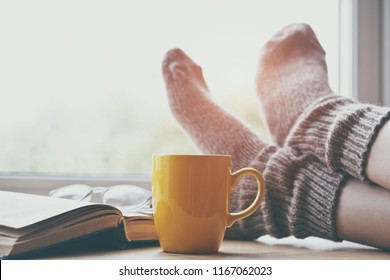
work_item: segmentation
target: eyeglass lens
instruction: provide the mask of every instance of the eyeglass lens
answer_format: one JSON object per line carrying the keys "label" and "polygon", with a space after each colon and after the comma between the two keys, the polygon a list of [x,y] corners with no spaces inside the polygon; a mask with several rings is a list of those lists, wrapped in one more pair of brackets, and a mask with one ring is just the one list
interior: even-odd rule
{"label": "eyeglass lens", "polygon": [[94,192],[101,193],[102,202],[119,208],[123,211],[129,212],[141,209],[146,210],[145,213],[147,214],[151,213],[151,191],[141,187],[132,185],[119,185],[108,187],[90,187],[89,185],[79,184],[65,186],[54,190],[49,193],[49,196],[53,197],[77,200],[83,200],[90,201]]}

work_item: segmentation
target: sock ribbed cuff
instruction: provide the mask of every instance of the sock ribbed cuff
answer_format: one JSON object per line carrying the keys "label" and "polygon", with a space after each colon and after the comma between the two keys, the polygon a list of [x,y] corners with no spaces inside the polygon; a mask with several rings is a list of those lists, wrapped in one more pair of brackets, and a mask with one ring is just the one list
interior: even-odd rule
{"label": "sock ribbed cuff", "polygon": [[284,148],[274,155],[270,160],[264,173],[267,181],[269,190],[267,208],[272,214],[270,223],[275,224],[277,227],[273,233],[276,237],[282,237],[292,235],[298,238],[304,238],[310,236],[315,236],[332,240],[339,241],[336,231],[336,211],[340,190],[344,183],[346,176],[347,175],[333,172],[320,163],[318,159],[311,155],[301,155],[290,149]]}
{"label": "sock ribbed cuff", "polygon": [[[329,138],[328,150],[326,154],[326,162],[328,166],[335,170],[342,165],[342,169],[356,178],[362,181],[370,181],[367,176],[366,170],[369,154],[372,146],[379,132],[390,116],[390,112],[387,108],[383,108],[375,106],[362,104],[354,104],[342,109],[346,110],[345,119],[336,120],[339,125],[334,125],[334,130]],[[344,128],[349,122],[348,129]]]}
{"label": "sock ribbed cuff", "polygon": [[369,181],[366,172],[366,167],[370,149],[380,130],[390,117],[390,109],[367,104],[361,104],[349,99],[339,96],[333,95],[320,99],[305,110],[295,124],[286,140],[287,145],[297,149],[304,153],[313,153],[332,170],[342,170],[363,181]]}
{"label": "sock ribbed cuff", "polygon": [[[264,200],[261,205],[255,213],[243,220],[234,223],[232,227],[227,229],[225,236],[226,239],[239,240],[252,240],[257,238],[260,236],[268,234],[271,229],[272,225],[265,223],[265,215],[268,215],[267,209],[264,206]],[[231,193],[230,202],[231,200],[230,212],[238,212],[243,210],[251,204],[257,195],[257,182],[251,177],[243,177],[242,181],[240,181],[236,189]],[[274,146],[266,146],[258,154],[254,164],[250,164],[250,166],[263,173],[270,156],[276,152],[277,148]],[[266,194],[267,192],[267,181],[266,183]]]}
{"label": "sock ribbed cuff", "polygon": [[[266,193],[265,198],[258,211],[249,217],[238,222],[236,226],[232,229],[228,238],[241,239],[254,239],[262,235],[267,234],[280,238],[293,235],[298,238],[304,238],[310,236],[315,236],[340,242],[336,230],[336,210],[341,189],[347,177],[344,173],[335,173],[325,167],[318,159],[311,155],[301,155],[289,148],[284,148],[267,155],[269,159],[263,172],[266,182]],[[246,208],[253,200],[256,195],[257,189],[256,183],[249,178],[241,188],[239,199],[242,203],[240,209]],[[252,166],[260,171],[264,164],[263,160],[264,154],[253,162]]]}

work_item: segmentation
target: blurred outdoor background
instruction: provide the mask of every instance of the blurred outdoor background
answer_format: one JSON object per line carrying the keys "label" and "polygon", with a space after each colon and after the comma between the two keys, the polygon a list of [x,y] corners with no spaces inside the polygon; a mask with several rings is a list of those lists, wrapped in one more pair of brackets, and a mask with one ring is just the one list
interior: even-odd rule
{"label": "blurred outdoor background", "polygon": [[339,4],[337,0],[323,1],[301,0],[195,1],[166,0],[162,1],[68,1],[15,1],[0,1],[0,172],[7,173],[124,174],[147,174],[151,172],[151,157],[153,153],[196,153],[195,149],[171,115],[161,72],[161,61],[166,51],[174,47],[180,47],[192,57],[202,68],[210,89],[218,101],[232,112],[251,124],[262,138],[269,139],[260,117],[262,113],[257,99],[254,81],[260,49],[272,35],[289,23],[306,22],[312,26],[326,52],[331,85],[337,92],[339,81],[339,24],[338,20]]}

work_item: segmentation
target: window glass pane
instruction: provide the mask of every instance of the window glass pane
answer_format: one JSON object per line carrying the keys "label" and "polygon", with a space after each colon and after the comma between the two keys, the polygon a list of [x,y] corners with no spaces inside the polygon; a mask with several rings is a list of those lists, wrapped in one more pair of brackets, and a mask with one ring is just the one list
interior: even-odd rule
{"label": "window glass pane", "polygon": [[196,151],[171,116],[161,73],[161,60],[167,50],[179,46],[203,67],[209,87],[219,102],[252,124],[262,137],[267,137],[259,117],[261,113],[256,98],[254,80],[260,48],[271,36],[285,25],[296,22],[306,22],[312,26],[327,53],[328,67],[332,87],[337,91],[338,83],[338,1],[288,0],[261,1],[257,0],[245,1],[206,0],[188,1],[173,0],[155,1],[68,1],[0,1],[0,97],[0,172],[106,173],[150,173],[151,153],[192,153]]}

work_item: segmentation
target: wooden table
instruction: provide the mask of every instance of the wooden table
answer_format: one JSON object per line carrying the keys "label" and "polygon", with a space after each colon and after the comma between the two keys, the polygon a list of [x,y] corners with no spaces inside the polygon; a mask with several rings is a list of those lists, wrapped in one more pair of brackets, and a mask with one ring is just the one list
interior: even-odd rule
{"label": "wooden table", "polygon": [[337,243],[317,238],[309,238],[302,240],[291,237],[278,240],[268,236],[264,236],[255,241],[224,241],[218,253],[209,255],[191,255],[166,253],[162,251],[158,245],[138,246],[124,250],[96,250],[92,248],[89,250],[58,250],[36,256],[39,259],[71,259],[75,260],[82,259],[92,260],[96,259],[113,260],[127,259],[146,260],[170,260],[174,259],[195,260],[234,259],[287,260],[292,259],[301,260],[312,259],[317,260],[328,259],[332,260],[337,259],[349,259],[353,260],[358,259],[368,260],[377,259],[385,259],[390,260],[390,253],[370,247],[348,242]]}

